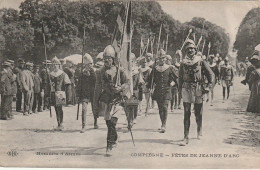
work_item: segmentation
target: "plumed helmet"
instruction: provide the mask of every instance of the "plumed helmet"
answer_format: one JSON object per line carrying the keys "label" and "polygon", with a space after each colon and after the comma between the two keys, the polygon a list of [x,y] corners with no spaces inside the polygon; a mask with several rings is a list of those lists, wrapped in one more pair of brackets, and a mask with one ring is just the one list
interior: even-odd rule
{"label": "plumed helmet", "polygon": [[85,53],[85,55],[83,57],[83,63],[86,64],[93,64],[93,60],[91,56],[87,53]]}
{"label": "plumed helmet", "polygon": [[108,56],[114,58],[115,58],[115,53],[116,55],[114,47],[112,45],[108,45],[104,50],[103,56]]}
{"label": "plumed helmet", "polygon": [[193,40],[189,39],[188,39],[185,44],[185,51],[189,48],[195,48],[196,50],[196,46]]}
{"label": "plumed helmet", "polygon": [[55,64],[61,64],[60,60],[55,56],[52,60],[52,63]]}
{"label": "plumed helmet", "polygon": [[98,59],[103,60],[103,53],[105,52],[101,52],[97,55],[96,59]]}

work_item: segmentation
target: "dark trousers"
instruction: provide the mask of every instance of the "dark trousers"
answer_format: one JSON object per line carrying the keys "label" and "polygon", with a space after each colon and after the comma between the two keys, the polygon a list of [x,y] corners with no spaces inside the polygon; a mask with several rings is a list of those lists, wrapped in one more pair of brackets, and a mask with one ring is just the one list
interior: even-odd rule
{"label": "dark trousers", "polygon": [[1,119],[6,119],[12,116],[12,104],[13,96],[11,95],[2,95],[1,98]]}
{"label": "dark trousers", "polygon": [[22,90],[20,90],[18,89],[16,96],[16,111],[21,111],[22,101],[22,94],[23,94]]}
{"label": "dark trousers", "polygon": [[54,106],[56,113],[56,115],[58,126],[61,126],[63,122],[63,113],[62,106]]}
{"label": "dark trousers", "polygon": [[116,144],[116,141],[118,137],[116,129],[116,123],[110,120],[106,120],[106,124],[108,129],[107,136],[107,143],[108,147],[112,145]]}
{"label": "dark trousers", "polygon": [[72,86],[71,85],[67,85],[65,88],[66,98],[66,103],[67,105],[72,104]]}
{"label": "dark trousers", "polygon": [[159,113],[162,125],[162,127],[164,127],[165,129],[166,125],[167,118],[168,112],[168,106],[169,100],[164,100],[160,101],[157,101],[157,104],[159,109]]}
{"label": "dark trousers", "polygon": [[[184,138],[188,138],[189,134],[190,123],[191,109],[191,103],[187,103],[185,102],[183,103],[184,109]],[[197,104],[195,102],[194,107],[194,111],[196,119],[197,127],[197,131],[198,135],[201,135],[202,125],[202,117],[203,107],[203,103]]]}
{"label": "dark trousers", "polygon": [[39,110],[40,112],[42,103],[41,93],[34,93],[34,98],[32,110],[35,111],[36,111],[36,107],[38,112]]}

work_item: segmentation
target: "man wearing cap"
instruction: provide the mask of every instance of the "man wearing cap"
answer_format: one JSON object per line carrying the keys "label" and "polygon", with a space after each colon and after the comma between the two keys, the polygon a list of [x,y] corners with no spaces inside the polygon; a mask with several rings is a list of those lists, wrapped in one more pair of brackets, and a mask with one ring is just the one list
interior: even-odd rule
{"label": "man wearing cap", "polygon": [[58,126],[56,129],[56,130],[61,131],[64,129],[63,124],[63,112],[62,105],[64,105],[66,104],[65,97],[65,86],[71,83],[69,78],[67,74],[62,70],[60,69],[61,64],[58,58],[56,57],[52,58],[53,70],[50,74],[51,84],[51,103],[54,107],[56,112],[56,115]]}
{"label": "man wearing cap", "polygon": [[49,78],[51,62],[50,60],[46,60],[41,64],[43,64],[42,71],[41,69],[40,76],[42,80],[42,84],[43,90],[42,88],[43,96],[43,110],[49,109],[50,105],[50,101],[49,103],[50,97],[50,78]]}
{"label": "man wearing cap", "polygon": [[24,69],[24,65],[25,63],[23,59],[19,58],[17,61],[17,66],[14,70],[15,75],[16,73],[17,79],[16,78],[17,86],[16,101],[16,111],[18,112],[22,112],[21,106],[22,104],[22,100],[23,88],[21,80],[22,72]]}
{"label": "man wearing cap", "polygon": [[214,78],[214,74],[211,70],[208,64],[200,57],[196,55],[196,45],[192,40],[188,40],[184,47],[185,51],[185,56],[180,66],[179,73],[179,89],[182,93],[183,104],[184,108],[184,140],[183,145],[189,144],[189,132],[190,124],[191,108],[191,104],[194,104],[194,111],[196,119],[197,127],[197,134],[198,140],[201,135],[202,125],[203,98],[205,92],[203,87],[205,80],[203,80],[205,76],[208,80],[208,83],[211,84]]}
{"label": "man wearing cap", "polygon": [[86,122],[87,107],[88,103],[91,103],[92,110],[94,118],[94,129],[98,129],[97,121],[98,115],[97,113],[93,111],[93,103],[94,93],[96,78],[95,72],[93,66],[93,61],[92,57],[88,54],[86,53],[83,57],[83,63],[84,69],[83,67],[82,73],[79,77],[79,80],[77,88],[77,93],[79,98],[79,102],[83,103],[82,104],[82,130],[79,132],[83,133],[85,132]]}
{"label": "man wearing cap", "polygon": [[33,96],[34,98],[33,92],[34,94],[34,76],[32,72],[33,70],[33,63],[29,62],[27,62],[26,65],[26,69],[23,70],[22,73],[21,81],[22,83],[24,95],[24,115],[27,116],[29,115],[27,114],[32,114]]}
{"label": "man wearing cap", "polygon": [[234,85],[233,84],[234,73],[233,68],[229,63],[229,60],[227,56],[224,60],[224,64],[221,68],[220,73],[220,77],[223,89],[223,104],[225,100],[225,92],[227,88],[227,99],[229,98],[230,90],[230,86]]}
{"label": "man wearing cap", "polygon": [[[117,137],[116,125],[117,119],[116,117],[112,117],[112,115],[110,114],[112,107],[115,103],[113,103],[119,99],[120,99],[121,95],[122,88],[126,82],[126,77],[125,73],[121,70],[117,70],[119,69],[115,66],[115,59],[116,55],[115,50],[113,46],[109,45],[104,50],[103,56],[104,62],[104,67],[103,67],[99,70],[97,70],[96,75],[97,75],[96,80],[94,96],[94,110],[96,113],[101,112],[103,112],[104,118],[105,119],[108,130],[107,137],[107,151],[110,151],[116,145]],[[119,82],[117,81],[120,80]]]}
{"label": "man wearing cap", "polygon": [[42,112],[41,106],[42,104],[41,91],[42,93],[42,82],[41,78],[39,74],[39,65],[35,65],[34,68],[34,98],[32,110],[34,114],[35,113]]}
{"label": "man wearing cap", "polygon": [[170,100],[172,99],[171,88],[174,84],[178,84],[177,81],[178,76],[174,69],[166,63],[166,56],[164,51],[160,50],[158,58],[158,60],[155,67],[153,67],[153,68],[150,75],[149,74],[147,88],[152,89],[153,89],[154,86],[154,91],[152,97],[152,99],[156,101],[159,109],[159,113],[161,121],[161,124],[160,133],[165,133],[166,129],[166,124],[168,112],[168,105]]}
{"label": "man wearing cap", "polygon": [[73,66],[74,64],[72,60],[66,60],[66,67],[63,69],[64,71],[68,76],[71,82],[71,84],[68,84],[66,87],[66,98],[67,106],[71,105],[75,105],[76,104],[76,100],[75,83],[75,69],[74,71]]}
{"label": "man wearing cap", "polygon": [[16,79],[16,76],[11,73],[12,72],[11,67],[11,63],[10,63],[6,61],[6,62],[3,63],[3,71],[1,71],[0,91],[1,97],[1,114],[0,119],[3,120],[7,120],[13,118],[12,113],[12,103],[13,95],[14,95],[12,87],[12,83],[14,83]]}
{"label": "man wearing cap", "polygon": [[[17,88],[17,84],[15,80],[11,85],[12,86],[12,90],[14,95],[13,97],[14,101],[16,100]],[[15,73],[13,72],[15,71],[14,68],[14,61],[12,60],[7,60],[7,63],[8,61],[11,65],[11,69],[10,73],[12,76],[15,75],[17,77]]]}

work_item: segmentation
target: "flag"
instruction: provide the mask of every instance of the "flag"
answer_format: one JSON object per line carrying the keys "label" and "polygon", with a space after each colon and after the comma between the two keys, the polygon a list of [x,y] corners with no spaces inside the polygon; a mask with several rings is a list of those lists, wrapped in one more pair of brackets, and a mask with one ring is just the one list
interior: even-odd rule
{"label": "flag", "polygon": [[132,15],[131,6],[131,0],[128,4],[127,8],[125,21],[122,41],[122,45],[120,53],[120,66],[125,72],[130,85],[129,88],[129,93],[127,96],[129,97],[134,94],[133,93],[132,71],[130,58],[131,52],[131,47],[132,27],[131,19]]}
{"label": "flag", "polygon": [[124,27],[124,23],[123,23],[120,15],[118,15],[117,20],[118,28],[122,35]]}

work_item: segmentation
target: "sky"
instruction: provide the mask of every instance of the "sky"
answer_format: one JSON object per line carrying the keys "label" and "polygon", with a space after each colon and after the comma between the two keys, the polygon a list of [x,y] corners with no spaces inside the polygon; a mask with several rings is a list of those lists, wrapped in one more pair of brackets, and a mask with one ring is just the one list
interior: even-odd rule
{"label": "sky", "polygon": [[[189,21],[194,17],[202,17],[211,22],[224,28],[229,35],[231,40],[230,49],[232,49],[232,46],[235,40],[236,34],[239,26],[241,22],[249,10],[260,6],[260,1],[158,1],[164,11],[173,17],[173,18],[178,20],[183,23]],[[0,8],[13,8],[18,9],[19,5],[24,0],[0,0]]]}

